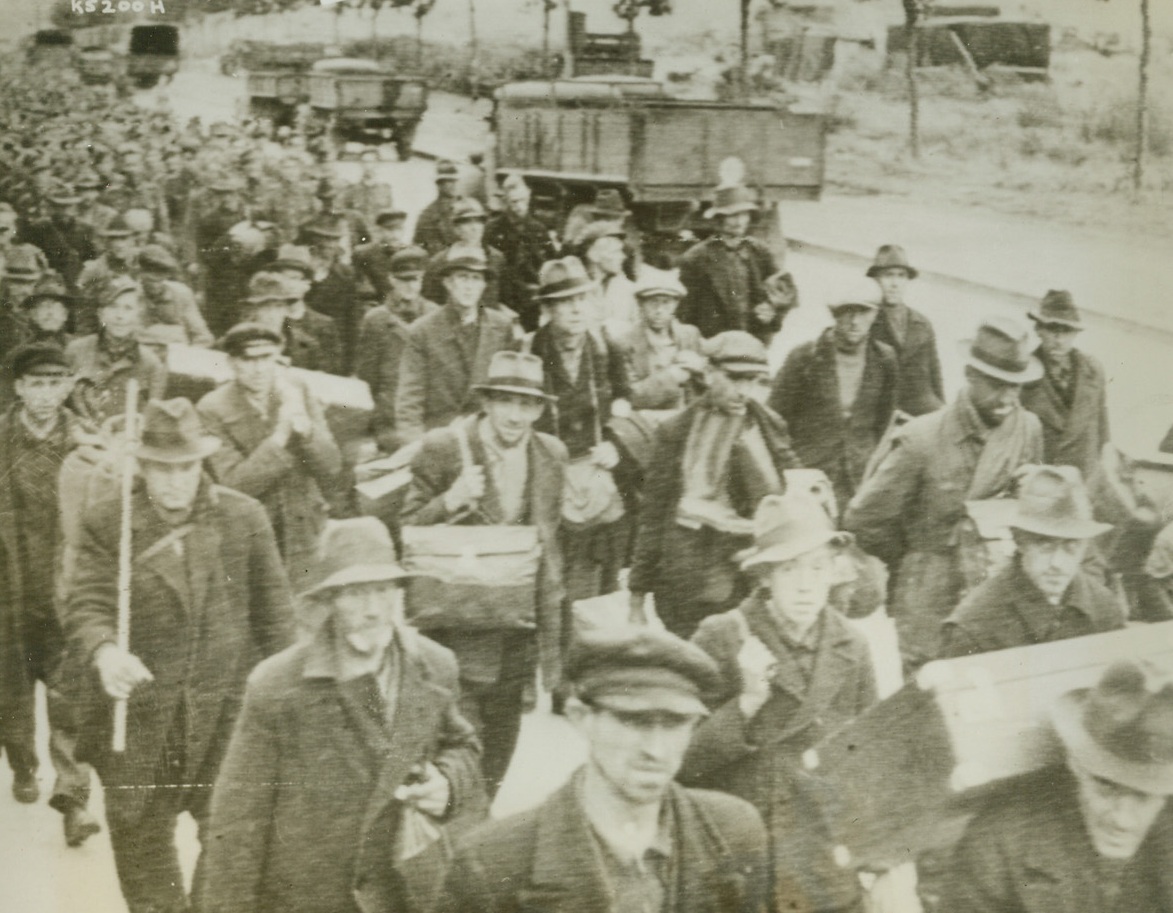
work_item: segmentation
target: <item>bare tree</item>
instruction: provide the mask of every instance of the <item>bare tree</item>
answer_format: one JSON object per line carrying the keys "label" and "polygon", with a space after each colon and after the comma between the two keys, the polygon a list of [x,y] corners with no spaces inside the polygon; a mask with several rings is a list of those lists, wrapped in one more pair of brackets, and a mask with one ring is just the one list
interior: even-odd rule
{"label": "bare tree", "polygon": [[909,153],[913,159],[920,159],[919,117],[919,89],[916,72],[919,59],[920,20],[925,16],[932,0],[902,0],[905,13],[906,43],[906,78],[909,102]]}
{"label": "bare tree", "polygon": [[1143,186],[1149,133],[1149,112],[1148,103],[1149,71],[1151,60],[1152,31],[1151,20],[1150,0],[1140,0],[1141,34],[1141,46],[1139,59],[1138,92],[1136,114],[1136,141],[1133,174],[1133,189],[1139,193]]}

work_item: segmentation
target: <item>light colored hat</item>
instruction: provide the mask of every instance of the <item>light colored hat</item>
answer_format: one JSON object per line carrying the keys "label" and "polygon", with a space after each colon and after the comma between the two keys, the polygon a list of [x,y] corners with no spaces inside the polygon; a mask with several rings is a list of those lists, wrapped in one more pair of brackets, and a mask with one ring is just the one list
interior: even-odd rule
{"label": "light colored hat", "polygon": [[595,283],[588,274],[580,259],[572,255],[562,258],[545,262],[542,266],[539,275],[539,288],[536,296],[544,302],[551,303],[563,298],[572,296],[594,289]]}
{"label": "light colored hat", "polygon": [[1151,686],[1146,670],[1132,662],[1120,662],[1109,667],[1094,688],[1074,690],[1064,695],[1053,708],[1051,718],[1055,730],[1071,758],[1092,775],[1150,795],[1173,795],[1173,685],[1167,681]]}
{"label": "light colored hat", "polygon": [[1091,502],[1079,469],[1069,466],[1038,465],[1025,467],[1020,472],[1019,490],[1015,511],[1008,525],[1013,528],[1045,537],[1064,539],[1090,539],[1110,530],[1111,525],[1094,521]]}
{"label": "light colored hat", "polygon": [[680,280],[678,270],[664,270],[644,265],[641,270],[635,283],[633,293],[637,299],[645,296],[658,295],[665,295],[682,298],[687,294],[687,290]]}
{"label": "light colored hat", "polygon": [[247,302],[253,305],[271,302],[295,302],[300,298],[298,291],[293,288],[288,278],[279,273],[262,271],[253,275],[249,282]]}
{"label": "light colored hat", "polygon": [[490,362],[486,382],[472,386],[474,390],[481,392],[489,392],[493,391],[528,395],[548,401],[556,401],[557,397],[548,395],[544,389],[544,377],[543,364],[540,358],[532,354],[509,351],[501,351],[494,354]]}
{"label": "light colored hat", "polygon": [[761,341],[747,332],[738,330],[729,330],[718,334],[702,342],[702,352],[709,360],[711,364],[729,373],[768,375],[769,371],[767,350]]}
{"label": "light colored hat", "polygon": [[329,520],[319,540],[315,575],[317,582],[304,592],[304,596],[318,596],[335,589],[354,584],[396,581],[411,576],[398,562],[393,542],[385,525],[375,517],[359,517],[342,520]]}
{"label": "light colored hat", "polygon": [[153,400],[149,402],[144,413],[139,445],[135,452],[136,456],[145,460],[168,463],[185,463],[203,459],[220,448],[221,442],[219,438],[206,434],[193,404],[186,398],[178,397],[167,400]]}
{"label": "light colored hat", "polygon": [[315,270],[308,247],[291,244],[282,244],[278,249],[276,258],[273,262],[261,267],[258,272],[268,270],[298,270],[307,278],[312,278]]}
{"label": "light colored hat", "polygon": [[1023,384],[1037,380],[1045,374],[1042,364],[1033,354],[1036,345],[1028,326],[1014,317],[990,317],[980,325],[976,336],[970,344],[967,359],[967,365],[990,377],[1010,383]]}
{"label": "light colored hat", "polygon": [[878,286],[873,282],[860,279],[840,289],[830,299],[827,306],[833,315],[841,308],[851,306],[879,309],[882,303],[882,298]]}
{"label": "light colored hat", "polygon": [[754,516],[754,545],[742,558],[741,566],[744,570],[756,565],[786,562],[829,543],[843,544],[851,540],[849,535],[836,529],[824,507],[816,497],[807,491],[788,491],[782,495],[769,495],[762,499]]}
{"label": "light colored hat", "polygon": [[487,213],[479,200],[474,197],[462,197],[455,201],[452,208],[451,221],[455,223],[467,221],[483,221],[487,219]]}
{"label": "light colored hat", "polygon": [[757,199],[757,195],[752,189],[741,184],[718,186],[715,191],[713,205],[707,210],[706,217],[715,217],[735,214],[745,212],[754,212],[760,209]]}

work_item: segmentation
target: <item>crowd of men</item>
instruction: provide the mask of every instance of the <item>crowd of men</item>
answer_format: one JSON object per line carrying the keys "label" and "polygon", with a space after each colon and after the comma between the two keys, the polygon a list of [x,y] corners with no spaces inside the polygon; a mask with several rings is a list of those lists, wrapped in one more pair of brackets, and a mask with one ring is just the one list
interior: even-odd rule
{"label": "crowd of men", "polygon": [[[956,398],[947,403],[933,325],[904,299],[918,272],[900,246],[884,243],[864,276],[829,299],[830,327],[792,350],[772,377],[767,351],[795,299],[783,262],[750,232],[759,204],[748,186],[717,187],[706,216],[712,231],[669,266],[645,261],[621,196],[607,190],[563,226],[536,218],[524,179],[508,177],[490,203],[460,194],[456,166],[436,166],[436,200],[418,214],[401,211],[368,152],[358,182],[340,187],[329,154],[301,135],[248,122],[178,125],[164,112],[0,69],[0,399],[0,736],[19,803],[39,801],[33,689],[47,687],[53,796],[70,847],[101,829],[88,807],[92,768],[100,779],[119,883],[131,913],[387,913],[403,911],[837,911],[863,909],[859,874],[841,865],[798,776],[804,752],[878,700],[870,649],[851,619],[889,611],[908,674],[927,661],[1092,634],[1171,617],[1170,505],[1140,493],[1109,517],[1098,493],[1120,488],[1120,459],[1110,461],[1105,372],[1074,344],[1085,323],[1069,293],[1051,291],[1027,317],[981,317]],[[1172,910],[1173,689],[1127,663],[1064,699],[1053,718],[1067,761],[1038,773],[1033,792],[993,800],[972,822],[943,878],[942,911]],[[414,624],[407,530],[436,526],[531,529],[537,556],[527,622]],[[516,750],[522,715],[546,691],[589,746],[583,767],[535,812],[484,821]],[[353,492],[356,461],[376,453],[409,457],[411,478],[394,518],[363,516]],[[375,404],[363,442],[344,438],[322,398],[328,374],[364,380]],[[1014,556],[992,573],[966,503],[1010,498]],[[169,361],[182,348],[216,348],[231,379],[188,399]],[[202,853],[189,896],[178,864],[174,823],[186,811],[198,822]],[[618,599],[620,621],[608,623],[600,596]]]}

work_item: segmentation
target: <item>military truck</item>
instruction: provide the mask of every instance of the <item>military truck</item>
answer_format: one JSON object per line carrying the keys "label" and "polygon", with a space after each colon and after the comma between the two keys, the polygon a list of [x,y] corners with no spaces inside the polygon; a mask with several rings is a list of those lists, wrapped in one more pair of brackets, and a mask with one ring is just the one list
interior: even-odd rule
{"label": "military truck", "polygon": [[99,85],[109,83],[114,79],[117,63],[114,54],[110,49],[100,46],[89,46],[81,49],[77,57],[76,66],[83,83],[90,85]]}
{"label": "military truck", "polygon": [[351,140],[368,142],[393,141],[401,158],[410,158],[415,132],[427,106],[428,86],[422,79],[387,71],[377,61],[355,58],[324,59],[314,64],[309,75],[309,101],[312,119],[321,127],[330,131],[339,143]]}
{"label": "military truck", "polygon": [[296,120],[299,106],[309,100],[309,78],[308,73],[295,67],[286,67],[248,73],[246,82],[249,110],[251,116],[268,118],[277,126],[293,126]]}
{"label": "military truck", "polygon": [[65,29],[41,29],[34,34],[27,48],[26,57],[29,65],[68,66],[72,61],[74,49],[73,33]]}
{"label": "military truck", "polygon": [[177,72],[179,63],[179,27],[172,25],[137,25],[131,28],[127,60],[127,76],[140,88],[149,88],[157,84],[161,76],[172,76]]}

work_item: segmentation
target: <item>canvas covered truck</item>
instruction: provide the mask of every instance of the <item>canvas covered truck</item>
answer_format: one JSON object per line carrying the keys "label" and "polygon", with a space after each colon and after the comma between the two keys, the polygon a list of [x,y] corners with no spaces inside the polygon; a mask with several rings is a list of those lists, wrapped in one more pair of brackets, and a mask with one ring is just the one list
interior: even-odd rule
{"label": "canvas covered truck", "polygon": [[295,123],[299,106],[309,100],[309,73],[297,67],[283,67],[248,73],[246,81],[249,111],[252,116],[268,118],[277,126],[291,126]]}
{"label": "canvas covered truck", "polygon": [[324,59],[313,65],[309,75],[309,101],[312,118],[322,127],[331,131],[337,140],[393,141],[401,158],[410,157],[415,132],[427,106],[428,86],[421,78],[389,72],[375,61],[355,58]]}

